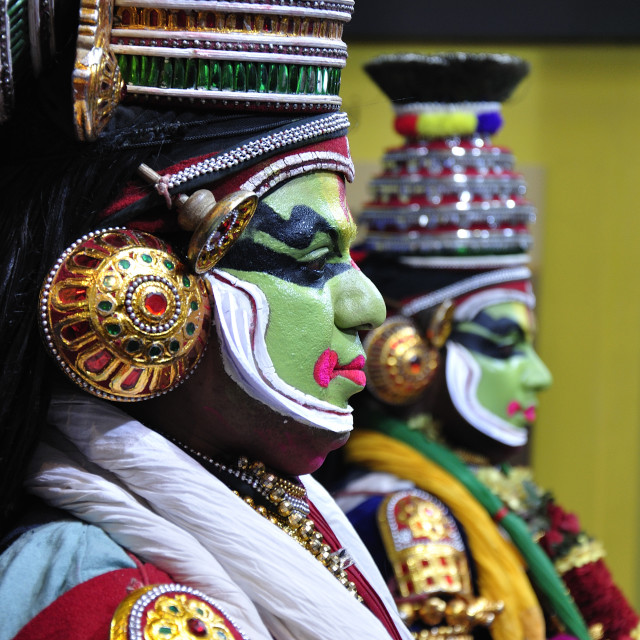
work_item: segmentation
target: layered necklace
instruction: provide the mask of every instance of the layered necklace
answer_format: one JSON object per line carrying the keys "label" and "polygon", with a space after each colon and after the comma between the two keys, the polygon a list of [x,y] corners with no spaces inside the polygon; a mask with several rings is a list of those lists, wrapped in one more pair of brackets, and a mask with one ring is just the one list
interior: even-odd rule
{"label": "layered necklace", "polygon": [[198,461],[258,513],[280,528],[308,551],[337,578],[340,583],[357,599],[362,602],[355,583],[351,580],[346,570],[353,562],[344,548],[333,552],[321,533],[317,531],[314,522],[308,517],[310,511],[305,486],[296,478],[279,476],[259,461],[251,462],[246,457],[240,456],[225,463],[213,459],[165,434],[166,437]]}

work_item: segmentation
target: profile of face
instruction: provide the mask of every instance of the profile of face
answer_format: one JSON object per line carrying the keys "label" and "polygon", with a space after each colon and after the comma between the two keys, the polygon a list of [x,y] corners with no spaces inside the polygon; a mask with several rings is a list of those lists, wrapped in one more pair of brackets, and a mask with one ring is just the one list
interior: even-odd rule
{"label": "profile of face", "polygon": [[533,311],[522,302],[511,301],[489,305],[476,314],[472,320],[457,322],[447,345],[447,386],[454,406],[458,412],[471,426],[498,443],[512,447],[519,447],[527,442],[529,428],[535,423],[539,392],[549,387],[552,382],[551,374],[534,349],[535,321]]}
{"label": "profile of face", "polygon": [[352,262],[349,251],[356,234],[355,224],[346,202],[344,181],[338,174],[324,172],[314,172],[289,181],[262,199],[253,220],[220,266],[220,270],[258,288],[268,306],[268,320],[264,337],[267,352],[277,376],[283,383],[307,396],[304,402],[309,403],[309,397],[342,409],[348,408],[348,398],[365,386],[364,355],[358,332],[376,326],[384,320],[385,310],[381,297],[373,285]]}

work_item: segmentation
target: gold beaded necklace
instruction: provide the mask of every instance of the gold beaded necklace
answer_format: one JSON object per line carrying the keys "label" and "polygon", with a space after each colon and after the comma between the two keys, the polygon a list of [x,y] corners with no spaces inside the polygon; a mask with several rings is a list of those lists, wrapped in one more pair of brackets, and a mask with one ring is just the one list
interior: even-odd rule
{"label": "gold beaded necklace", "polygon": [[309,506],[305,487],[296,479],[279,476],[272,471],[268,471],[262,461],[250,462],[246,457],[242,456],[227,464],[212,459],[171,437],[165,436],[197,460],[209,471],[224,483],[247,504],[258,513],[280,528],[314,556],[358,601],[362,602],[362,597],[358,594],[356,585],[349,577],[346,570],[353,562],[345,548],[332,552],[330,546],[324,542],[324,537],[316,528],[314,523],[309,517]]}

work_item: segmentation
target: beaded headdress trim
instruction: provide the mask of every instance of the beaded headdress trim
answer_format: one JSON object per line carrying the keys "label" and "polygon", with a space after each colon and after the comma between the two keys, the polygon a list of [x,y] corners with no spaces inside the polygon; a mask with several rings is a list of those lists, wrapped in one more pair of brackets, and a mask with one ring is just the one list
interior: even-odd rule
{"label": "beaded headdress trim", "polygon": [[306,141],[310,141],[316,138],[323,137],[348,128],[349,120],[344,112],[323,117],[275,132],[248,142],[238,147],[193,164],[173,174],[163,176],[163,180],[170,189],[206,174],[213,174],[247,162],[278,149],[285,149],[292,146],[299,146]]}
{"label": "beaded headdress trim", "polygon": [[517,267],[515,268],[501,269],[475,275],[449,286],[442,288],[423,296],[416,298],[402,308],[401,312],[403,316],[410,317],[436,306],[447,300],[454,299],[478,289],[503,284],[530,279],[532,274],[528,267]]}

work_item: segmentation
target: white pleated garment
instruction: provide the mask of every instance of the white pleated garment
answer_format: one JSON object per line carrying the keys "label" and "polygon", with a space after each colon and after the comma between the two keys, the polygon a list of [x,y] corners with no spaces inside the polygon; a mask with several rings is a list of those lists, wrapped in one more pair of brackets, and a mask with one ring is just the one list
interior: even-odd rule
{"label": "white pleated garment", "polygon": [[[48,420],[57,428],[49,431],[35,454],[26,485],[30,491],[53,506],[64,509],[79,518],[100,527],[120,545],[171,575],[175,581],[201,590],[214,599],[250,640],[264,640],[389,639],[383,625],[365,606],[355,600],[327,569],[290,537],[252,509],[187,454],[160,435],[142,425],[111,404],[87,396],[71,395],[53,399]],[[388,609],[403,639],[412,637],[397,615],[393,600],[369,554],[344,515],[323,488],[308,475],[302,478],[310,497]]]}

